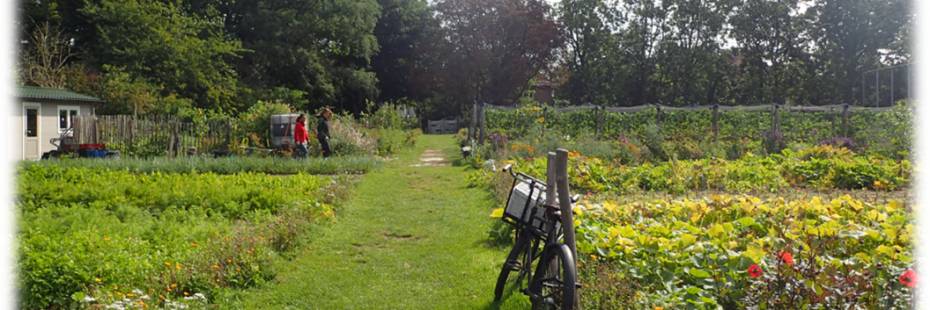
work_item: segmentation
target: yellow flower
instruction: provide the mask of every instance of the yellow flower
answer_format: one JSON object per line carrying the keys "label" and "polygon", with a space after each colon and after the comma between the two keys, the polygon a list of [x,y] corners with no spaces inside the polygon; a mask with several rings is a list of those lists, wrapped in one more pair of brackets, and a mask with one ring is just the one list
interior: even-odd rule
{"label": "yellow flower", "polygon": [[95,282],[97,283],[101,283],[102,281],[98,276],[96,279],[95,277]]}
{"label": "yellow flower", "polygon": [[654,306],[654,310],[664,310],[664,308],[660,306],[656,306],[655,308]]}

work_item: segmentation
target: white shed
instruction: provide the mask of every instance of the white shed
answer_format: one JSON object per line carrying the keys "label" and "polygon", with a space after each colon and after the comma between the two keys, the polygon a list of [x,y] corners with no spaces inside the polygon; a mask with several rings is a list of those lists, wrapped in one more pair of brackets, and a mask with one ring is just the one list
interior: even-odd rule
{"label": "white shed", "polygon": [[30,160],[39,159],[43,153],[56,149],[50,141],[54,138],[58,138],[70,128],[74,117],[81,115],[95,115],[95,110],[103,101],[97,98],[62,89],[27,86],[19,86],[17,90],[16,100],[19,110],[15,128],[22,128],[22,133],[15,135],[19,138],[14,139],[14,144],[19,146],[21,150],[14,150],[14,154],[21,159]]}

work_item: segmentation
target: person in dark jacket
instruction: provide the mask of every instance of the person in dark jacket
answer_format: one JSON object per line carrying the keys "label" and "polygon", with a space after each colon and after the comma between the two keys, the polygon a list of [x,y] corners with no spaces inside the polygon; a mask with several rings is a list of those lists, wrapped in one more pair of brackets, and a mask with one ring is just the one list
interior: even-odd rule
{"label": "person in dark jacket", "polygon": [[307,147],[308,139],[308,132],[305,123],[306,119],[304,114],[301,114],[297,117],[294,132],[294,140],[296,147],[294,155],[297,158],[306,158],[309,152]]}
{"label": "person in dark jacket", "polygon": [[329,144],[330,137],[329,126],[329,120],[331,119],[333,112],[328,108],[323,108],[319,115],[319,119],[317,129],[317,138],[321,146],[322,153],[323,157],[329,157],[332,153]]}

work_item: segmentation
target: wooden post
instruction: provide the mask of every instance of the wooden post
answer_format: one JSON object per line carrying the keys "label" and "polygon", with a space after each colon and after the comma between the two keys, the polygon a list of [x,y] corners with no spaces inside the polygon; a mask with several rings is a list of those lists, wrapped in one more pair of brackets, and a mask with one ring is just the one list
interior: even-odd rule
{"label": "wooden post", "polygon": [[848,103],[843,105],[842,118],[842,131],[843,137],[848,137],[849,135],[849,105]]}
{"label": "wooden post", "polygon": [[475,140],[477,136],[476,130],[477,126],[478,116],[479,111],[478,110],[478,106],[477,101],[474,101],[472,107],[472,116],[470,121],[470,125],[468,135],[468,140]]}
{"label": "wooden post", "polygon": [[547,187],[546,196],[546,200],[545,202],[547,206],[556,206],[557,184],[557,166],[556,168],[557,154],[551,151],[547,153],[547,177],[546,181]]}
{"label": "wooden post", "polygon": [[485,119],[485,109],[486,103],[482,102],[480,105],[479,110],[479,117],[478,121],[479,125],[479,145],[483,145],[484,143],[486,130]]}
{"label": "wooden post", "polygon": [[95,115],[90,118],[93,123],[92,128],[91,126],[91,131],[93,142],[94,143],[100,143],[99,140],[98,127],[97,116]]}
{"label": "wooden post", "polygon": [[176,127],[174,123],[170,123],[164,128],[170,130],[167,143],[167,156],[172,157],[177,157],[177,151],[175,147],[176,131]]}
{"label": "wooden post", "polygon": [[776,132],[780,131],[780,117],[779,108],[777,104],[778,103],[773,103],[772,106],[772,130],[773,134]]}
{"label": "wooden post", "polygon": [[133,115],[133,117],[129,119],[128,129],[129,137],[129,145],[131,148],[134,144],[134,136],[135,118]]}
{"label": "wooden post", "polygon": [[831,135],[835,136],[837,131],[836,130],[836,115],[833,107],[830,107],[829,111],[828,113],[831,124]]}
{"label": "wooden post", "polygon": [[183,143],[181,143],[181,137],[180,133],[182,124],[177,120],[172,120],[173,128],[174,128],[172,132],[173,140],[174,146],[173,144],[174,154],[176,158],[184,155],[185,150],[183,150]]}
{"label": "wooden post", "polygon": [[546,127],[546,123],[548,119],[548,114],[549,106],[544,104],[542,114],[543,112],[542,118],[543,116],[543,122],[541,125],[541,135],[539,136],[545,136]]}
{"label": "wooden post", "polygon": [[595,124],[596,128],[595,133],[595,137],[599,137],[601,136],[602,128],[602,122],[601,118],[603,113],[600,111],[604,108],[600,106],[595,106],[594,110],[595,116]]}
{"label": "wooden post", "polygon": [[712,128],[713,141],[717,141],[719,133],[719,123],[718,125],[719,117],[719,105],[715,103],[712,107],[712,122],[711,124]]}
{"label": "wooden post", "polygon": [[661,116],[662,112],[661,110],[661,106],[657,104],[656,105],[656,126],[660,128],[661,128],[661,121],[662,123]]}
{"label": "wooden post", "polygon": [[571,250],[575,264],[577,267],[576,242],[575,233],[574,229],[568,229],[574,227],[572,205],[568,176],[568,150],[559,147],[556,152],[556,159],[555,164],[558,200],[562,216],[561,217],[565,244],[567,244]]}
{"label": "wooden post", "polygon": [[225,126],[222,127],[225,131],[225,144],[222,150],[227,151],[231,150],[231,140],[232,122],[228,120],[224,122]]}

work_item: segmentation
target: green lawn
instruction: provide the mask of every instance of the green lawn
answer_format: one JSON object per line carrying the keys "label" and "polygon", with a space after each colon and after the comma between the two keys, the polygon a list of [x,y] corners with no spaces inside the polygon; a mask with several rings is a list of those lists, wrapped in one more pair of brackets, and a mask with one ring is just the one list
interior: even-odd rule
{"label": "green lawn", "polygon": [[[491,302],[496,277],[507,250],[486,245],[488,229],[493,220],[488,217],[494,203],[487,191],[466,186],[464,168],[451,166],[433,167],[412,167],[426,149],[440,150],[450,162],[458,154],[451,136],[422,136],[416,147],[405,151],[382,168],[364,176],[340,210],[335,223],[312,230],[305,245],[298,249],[291,260],[282,260],[276,268],[280,272],[271,283],[239,294],[237,300],[222,307],[257,309],[428,309],[499,308]],[[509,297],[501,308],[528,308],[527,299],[518,293]]]}

